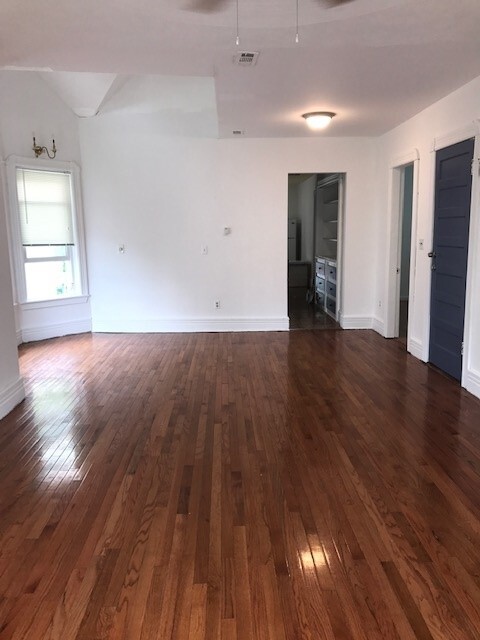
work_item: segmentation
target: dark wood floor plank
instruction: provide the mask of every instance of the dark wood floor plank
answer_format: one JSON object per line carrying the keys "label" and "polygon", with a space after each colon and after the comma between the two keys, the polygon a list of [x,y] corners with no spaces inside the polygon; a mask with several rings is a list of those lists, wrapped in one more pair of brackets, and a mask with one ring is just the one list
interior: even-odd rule
{"label": "dark wood floor plank", "polygon": [[480,629],[480,402],[444,375],[407,355],[397,341],[386,341],[373,332],[297,331],[289,333],[211,334],[79,335],[21,346],[20,362],[27,389],[26,400],[0,422],[0,639],[9,640],[479,640]]}

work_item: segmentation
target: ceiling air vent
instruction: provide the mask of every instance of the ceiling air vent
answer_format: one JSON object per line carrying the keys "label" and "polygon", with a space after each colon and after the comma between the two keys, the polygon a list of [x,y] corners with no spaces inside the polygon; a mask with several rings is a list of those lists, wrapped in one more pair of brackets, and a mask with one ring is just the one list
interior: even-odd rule
{"label": "ceiling air vent", "polygon": [[233,59],[235,64],[237,64],[242,67],[253,66],[256,64],[259,54],[259,52],[241,52],[236,54]]}

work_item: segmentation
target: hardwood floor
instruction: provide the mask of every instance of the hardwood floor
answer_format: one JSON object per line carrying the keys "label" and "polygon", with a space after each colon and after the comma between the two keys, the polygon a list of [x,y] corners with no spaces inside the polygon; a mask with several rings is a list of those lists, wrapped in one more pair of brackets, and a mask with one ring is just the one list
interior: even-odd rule
{"label": "hardwood floor", "polygon": [[0,423],[0,639],[6,639],[260,640],[459,640],[480,638],[480,403],[447,378],[406,354],[397,341],[386,341],[373,332],[301,331],[288,333],[76,336],[21,347],[21,366],[28,388],[28,399]]}
{"label": "hardwood floor", "polygon": [[295,330],[315,329],[316,330],[331,330],[340,329],[339,324],[324,311],[320,309],[312,303],[307,304],[305,297],[296,300],[289,296],[288,310],[290,331]]}

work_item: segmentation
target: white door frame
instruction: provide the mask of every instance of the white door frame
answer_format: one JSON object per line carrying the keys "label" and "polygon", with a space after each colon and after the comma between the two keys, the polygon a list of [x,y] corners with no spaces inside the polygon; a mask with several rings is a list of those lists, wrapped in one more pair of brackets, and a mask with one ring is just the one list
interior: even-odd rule
{"label": "white door frame", "polygon": [[[388,194],[388,200],[390,209],[388,218],[386,264],[386,289],[384,299],[386,303],[384,333],[385,337],[389,338],[398,337],[398,316],[400,275],[399,271],[401,259],[401,228],[403,213],[403,170],[406,165],[413,164],[412,226],[410,256],[409,297],[409,310],[413,308],[415,291],[416,253],[417,238],[419,159],[419,149],[415,149],[395,159],[390,165]],[[411,350],[410,342],[412,314],[409,312],[407,334],[407,351]]]}

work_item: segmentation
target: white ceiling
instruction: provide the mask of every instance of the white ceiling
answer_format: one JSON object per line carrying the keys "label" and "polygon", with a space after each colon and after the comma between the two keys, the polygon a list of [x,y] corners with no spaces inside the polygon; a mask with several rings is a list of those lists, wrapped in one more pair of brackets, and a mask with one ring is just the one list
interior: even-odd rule
{"label": "white ceiling", "polygon": [[[295,0],[239,0],[239,25],[240,47],[235,47],[236,0],[226,0],[220,11],[209,14],[187,10],[196,0],[82,0],[67,3],[63,0],[0,0],[0,68],[43,68],[42,76],[79,116],[90,116],[114,109],[127,110],[126,98],[130,96],[133,111],[163,111],[171,102],[176,109],[191,109],[207,115],[210,131],[212,115],[216,120],[215,132],[222,137],[232,136],[232,130],[243,130],[249,137],[379,135],[480,74],[480,0],[357,0],[330,10],[316,0],[299,0],[299,44],[295,44]],[[313,134],[305,127],[300,114],[320,108],[338,113],[327,133]],[[255,68],[235,67],[232,56],[240,50],[261,52]],[[171,96],[166,102],[158,88],[166,86]],[[213,95],[209,84],[198,81],[200,77],[214,79]],[[158,75],[157,81],[134,77]],[[172,97],[177,89],[181,95],[177,101]]]}

